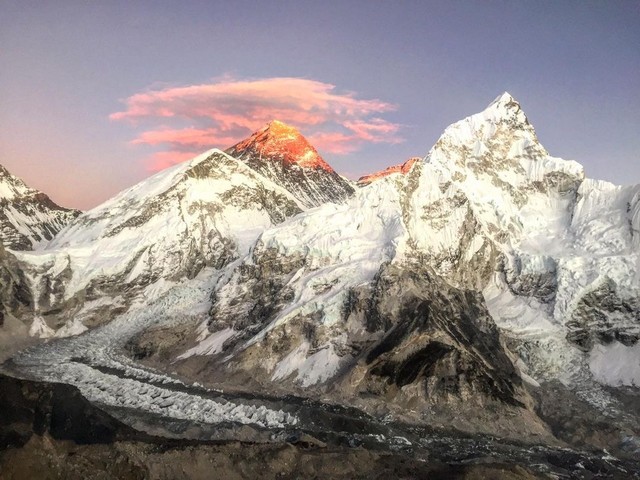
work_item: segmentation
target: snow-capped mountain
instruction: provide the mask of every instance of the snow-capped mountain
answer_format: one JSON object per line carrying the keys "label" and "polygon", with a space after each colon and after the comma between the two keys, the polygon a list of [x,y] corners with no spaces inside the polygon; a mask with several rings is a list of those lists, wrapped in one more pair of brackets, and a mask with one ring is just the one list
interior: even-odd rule
{"label": "snow-capped mountain", "polygon": [[214,148],[192,160],[161,172],[78,217],[57,235],[42,251],[20,253],[19,257],[32,284],[35,311],[40,313],[32,321],[47,324],[43,331],[54,333],[47,328],[59,329],[56,335],[63,336],[81,332],[92,326],[110,320],[112,316],[129,308],[133,302],[143,303],[154,298],[170,285],[195,276],[205,267],[220,268],[245,255],[263,230],[301,211],[301,207],[291,194],[237,160]]}
{"label": "snow-capped mountain", "polygon": [[365,186],[375,181],[390,175],[397,173],[406,174],[410,171],[412,167],[417,161],[421,161],[421,157],[411,157],[404,163],[392,166],[380,171],[360,177],[357,182],[358,186]]}
{"label": "snow-capped mountain", "polygon": [[77,210],[68,209],[58,206],[45,194],[27,186],[22,180],[8,172],[4,167],[0,164],[0,238],[4,247],[16,250],[29,250],[42,245],[53,238],[63,227],[80,214]]}
{"label": "snow-capped mountain", "polygon": [[[550,156],[540,144],[520,105],[506,93],[481,112],[449,127],[423,161],[416,162],[405,175],[389,175],[361,189],[343,205],[325,205],[264,232],[243,262],[221,277],[214,291],[208,335],[177,358],[189,362],[192,355],[212,355],[226,366],[225,377],[248,371],[263,384],[305,387],[339,382],[341,393],[372,391],[390,399],[389,383],[394,385],[397,404],[418,399],[496,399],[515,406],[528,403],[521,379],[535,383],[553,378],[580,380],[591,374],[608,385],[640,383],[633,373],[600,375],[608,353],[638,363],[639,299],[640,295],[638,235],[640,187],[619,187],[585,179],[581,165]],[[505,349],[500,337],[508,337],[519,356]]]}
{"label": "snow-capped mountain", "polygon": [[[586,178],[580,164],[548,155],[518,103],[506,92],[484,110],[448,127],[427,155],[363,179],[356,190],[330,168],[296,131],[276,121],[226,152],[215,150],[160,173],[77,218],[40,252],[16,252],[0,262],[0,275],[14,280],[1,294],[5,311],[29,321],[33,335],[73,335],[109,321],[109,328],[97,329],[52,351],[58,363],[52,378],[63,377],[106,404],[156,405],[156,397],[128,399],[112,380],[102,386],[87,366],[65,366],[78,351],[95,344],[100,362],[122,364],[111,350],[124,350],[160,370],[177,372],[183,379],[255,392],[312,396],[360,408],[377,416],[514,437],[551,438],[564,428],[583,439],[582,427],[547,402],[580,402],[580,408],[606,416],[606,440],[588,439],[587,445],[640,445],[636,433],[622,434],[622,427],[640,432],[640,419],[627,412],[614,387],[640,384],[640,186],[620,187]],[[9,302],[17,290],[26,302]],[[196,400],[180,398],[185,408]],[[37,360],[48,357],[45,346]]]}
{"label": "snow-capped mountain", "polygon": [[307,208],[315,207],[327,202],[341,203],[355,191],[350,182],[336,173],[322,158],[313,146],[294,128],[279,121],[274,120],[247,138],[227,150],[228,154],[244,162],[253,169],[289,191]]}

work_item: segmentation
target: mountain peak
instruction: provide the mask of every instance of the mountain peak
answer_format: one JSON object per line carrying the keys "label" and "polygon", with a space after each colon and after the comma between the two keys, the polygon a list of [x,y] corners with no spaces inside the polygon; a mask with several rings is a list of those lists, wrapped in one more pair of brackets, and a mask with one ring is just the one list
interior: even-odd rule
{"label": "mountain peak", "polygon": [[517,116],[521,120],[526,120],[526,117],[519,103],[512,95],[505,91],[505,92],[498,96],[485,110],[488,114],[490,111],[493,117],[510,117]]}
{"label": "mountain peak", "polygon": [[285,135],[301,136],[301,133],[294,127],[276,119],[274,119],[267,123],[265,127],[261,130],[267,130],[273,135],[281,136],[282,135],[287,136]]}
{"label": "mountain peak", "polygon": [[539,151],[540,155],[547,155],[536,136],[534,128],[530,123],[520,105],[509,92],[504,92],[486,107],[483,111],[465,118],[447,127],[437,143],[436,147],[446,144],[466,145],[472,149],[478,147],[477,142],[499,141],[505,143],[521,140],[527,145],[535,145]]}
{"label": "mountain peak", "polygon": [[227,154],[243,162],[253,169],[289,191],[306,208],[312,208],[327,202],[341,203],[354,193],[354,189],[350,182],[339,175],[325,162],[316,150],[296,128],[277,120],[273,120],[249,137],[226,150]]}
{"label": "mountain peak", "polygon": [[61,207],[56,204],[45,194],[29,186],[20,178],[11,174],[6,168],[0,165],[0,203],[3,207],[0,211],[0,242],[4,247],[16,250],[29,250],[49,240],[68,223],[81,213],[76,210],[72,210]]}
{"label": "mountain peak", "polygon": [[516,99],[508,92],[505,91],[495,99],[493,103],[518,103]]}
{"label": "mountain peak", "polygon": [[296,128],[278,120],[272,120],[262,128],[254,133],[248,138],[231,147],[227,152],[233,156],[241,156],[247,153],[257,155],[260,159],[271,160],[281,160],[286,166],[295,165],[308,169],[320,169],[330,172],[334,171],[322,158],[318,152]]}

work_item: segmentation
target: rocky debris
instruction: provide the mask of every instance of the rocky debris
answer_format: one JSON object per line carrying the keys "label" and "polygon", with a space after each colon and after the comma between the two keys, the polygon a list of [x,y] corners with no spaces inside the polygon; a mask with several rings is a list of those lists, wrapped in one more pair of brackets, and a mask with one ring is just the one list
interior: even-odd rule
{"label": "rocky debris", "polygon": [[109,443],[118,440],[139,440],[148,439],[147,435],[143,434],[120,422],[85,399],[75,387],[69,385],[23,380],[0,374],[0,450],[25,446],[34,435],[49,435],[56,440],[70,440],[78,444]]}
{"label": "rocky debris", "polygon": [[88,402],[71,386],[29,381],[2,376],[0,380],[0,475],[2,479],[25,478],[121,478],[144,479],[209,478],[213,473],[224,478],[364,478],[468,478],[525,479],[564,475],[579,478],[617,478],[637,465],[633,461],[621,462],[608,455],[503,443],[484,437],[464,437],[407,427],[412,440],[399,436],[388,437],[386,449],[367,447],[354,436],[353,441],[343,445],[324,442],[302,431],[276,432],[267,443],[229,441],[214,442],[155,436],[133,429]]}
{"label": "rocky debris", "polygon": [[12,480],[36,478],[46,480],[65,478],[90,478],[98,480],[180,480],[207,480],[213,477],[231,480],[255,479],[276,480],[294,480],[304,478],[340,480],[373,480],[427,478],[437,480],[462,479],[528,480],[548,477],[542,474],[536,474],[527,467],[487,459],[483,465],[450,465],[440,462],[413,458],[399,454],[373,452],[363,449],[337,448],[330,449],[302,448],[291,445],[260,445],[241,443],[229,443],[220,445],[192,444],[188,443],[163,445],[126,441],[100,445],[82,445],[56,440],[45,435],[33,437],[23,448],[0,451],[0,474],[3,479]]}
{"label": "rocky debris", "polygon": [[[531,390],[535,400],[535,411],[551,428],[555,436],[575,448],[586,449],[604,449],[619,457],[635,459],[640,451],[640,419],[615,411],[601,411],[578,397],[569,388],[558,381],[546,382],[541,388]],[[620,388],[610,389],[610,393],[617,401],[626,402],[626,411],[637,411],[640,406],[640,397],[637,392]]]}
{"label": "rocky debris", "polygon": [[41,478],[152,479],[209,478],[214,474],[223,478],[333,478],[411,478],[427,476],[431,478],[464,478],[476,471],[498,478],[536,478],[532,472],[521,466],[496,462],[479,465],[449,466],[436,460],[427,461],[398,453],[369,451],[361,448],[331,447],[307,434],[293,432],[280,442],[264,444],[230,442],[216,443],[160,438],[132,429],[90,403],[72,386],[29,381],[0,375],[0,479]]}

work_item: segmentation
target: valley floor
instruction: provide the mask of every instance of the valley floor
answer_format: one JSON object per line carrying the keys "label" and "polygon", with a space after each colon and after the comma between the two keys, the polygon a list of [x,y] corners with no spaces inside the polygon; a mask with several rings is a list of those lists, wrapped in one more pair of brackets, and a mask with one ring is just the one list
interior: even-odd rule
{"label": "valley floor", "polygon": [[[294,396],[227,391],[179,380],[172,375],[150,369],[126,355],[126,343],[139,332],[152,327],[186,322],[197,324],[206,311],[191,310],[192,317],[185,317],[183,299],[209,295],[205,287],[200,293],[191,286],[183,292],[180,287],[149,308],[127,313],[110,323],[79,336],[52,340],[25,350],[3,364],[0,379],[0,479],[41,478],[87,478],[89,471],[94,478],[491,478],[640,478],[640,462],[627,458],[617,458],[603,450],[587,451],[549,446],[548,442],[523,439],[523,443],[399,423],[369,415],[358,409]],[[554,402],[563,402],[559,395]]]}
{"label": "valley floor", "polygon": [[[88,402],[76,388],[69,385],[17,379],[3,374],[0,381],[0,479],[95,478],[153,479],[244,478],[357,478],[376,479],[405,478],[482,478],[503,479],[554,478],[634,478],[640,471],[640,462],[619,460],[603,452],[584,452],[540,446],[510,444],[488,437],[430,431],[422,427],[395,424],[385,425],[351,410],[319,405],[308,405],[316,411],[317,424],[334,422],[334,431],[324,431],[304,416],[304,406],[292,399],[282,398],[281,404],[291,403],[288,409],[295,410],[303,421],[295,427],[265,428],[230,423],[206,424],[195,421],[180,421],[132,409],[107,407]],[[210,440],[216,437],[227,440]]]}
{"label": "valley floor", "polygon": [[532,473],[530,469],[512,464],[489,463],[477,465],[449,465],[422,461],[398,454],[382,454],[361,449],[336,448],[332,449],[302,448],[290,444],[263,445],[232,443],[223,445],[179,445],[175,446],[153,445],[137,442],[119,442],[107,445],[77,445],[72,442],[62,442],[46,437],[35,437],[21,449],[10,449],[0,453],[0,479],[26,479],[91,478],[96,480],[111,479],[247,479],[297,479],[301,478],[332,479],[392,479],[396,478],[451,479],[523,479],[544,478]]}

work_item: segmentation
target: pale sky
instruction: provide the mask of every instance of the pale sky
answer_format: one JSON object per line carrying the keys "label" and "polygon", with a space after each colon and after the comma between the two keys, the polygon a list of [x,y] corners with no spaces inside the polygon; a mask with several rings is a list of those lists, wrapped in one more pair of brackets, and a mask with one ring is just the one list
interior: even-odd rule
{"label": "pale sky", "polygon": [[640,183],[640,1],[475,1],[274,1],[265,2],[221,1],[69,1],[41,2],[0,0],[0,163],[65,206],[88,209],[165,166],[212,147],[225,148],[273,117],[298,126],[336,170],[353,178],[426,153],[449,124],[484,109],[497,95],[508,90],[520,103],[550,154],[581,162],[590,176],[624,184]]}

